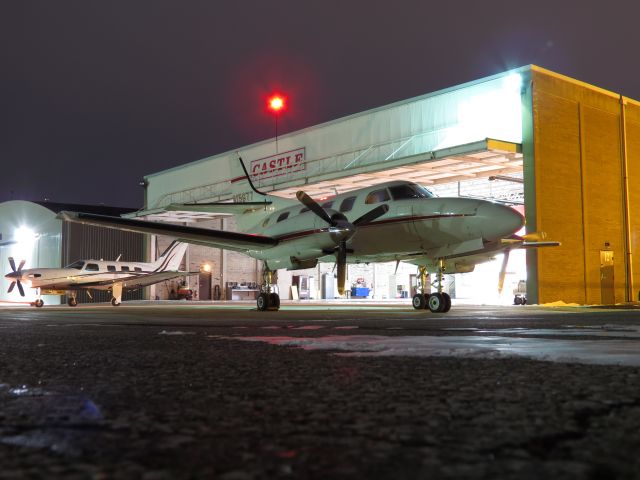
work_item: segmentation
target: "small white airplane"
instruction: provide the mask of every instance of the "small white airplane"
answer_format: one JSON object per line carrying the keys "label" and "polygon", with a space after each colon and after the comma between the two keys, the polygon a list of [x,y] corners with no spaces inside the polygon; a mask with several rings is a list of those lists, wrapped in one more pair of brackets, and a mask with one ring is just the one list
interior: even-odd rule
{"label": "small white airplane", "polygon": [[[513,208],[485,200],[466,198],[439,198],[422,186],[406,181],[392,181],[343,193],[318,203],[302,191],[297,192],[297,201],[260,192],[252,183],[244,164],[240,158],[248,186],[263,199],[257,202],[227,202],[176,204],[168,205],[167,210],[235,214],[240,233],[75,212],[61,212],[58,217],[68,221],[151,234],[172,236],[184,242],[243,252],[250,256],[264,261],[264,284],[257,300],[258,310],[278,310],[281,301],[271,287],[273,271],[284,268],[290,270],[313,268],[319,262],[336,262],[339,294],[345,293],[346,263],[402,261],[417,265],[420,276],[419,293],[412,298],[415,309],[429,308],[432,312],[447,312],[451,306],[450,296],[443,289],[443,274],[471,272],[477,264],[493,259],[495,255],[519,248],[558,245],[558,242],[540,242],[541,235],[515,236],[524,224],[524,217]],[[426,294],[427,272],[435,272],[437,292]],[[504,281],[505,260],[500,282]]]}
{"label": "small white airplane", "polygon": [[26,261],[22,260],[16,269],[14,258],[8,257],[12,272],[4,276],[12,282],[7,290],[10,294],[16,285],[21,296],[25,297],[23,283],[29,287],[37,289],[37,300],[33,303],[37,307],[42,307],[45,302],[40,298],[42,294],[61,295],[66,294],[68,298],[68,306],[77,306],[77,290],[86,290],[89,295],[91,290],[109,290],[112,294],[111,302],[114,307],[120,305],[123,289],[133,290],[191,273],[178,270],[187,248],[187,243],[174,241],[156,261],[152,263],[119,261],[120,256],[116,261],[92,260],[79,260],[63,268],[37,268],[22,270]]}

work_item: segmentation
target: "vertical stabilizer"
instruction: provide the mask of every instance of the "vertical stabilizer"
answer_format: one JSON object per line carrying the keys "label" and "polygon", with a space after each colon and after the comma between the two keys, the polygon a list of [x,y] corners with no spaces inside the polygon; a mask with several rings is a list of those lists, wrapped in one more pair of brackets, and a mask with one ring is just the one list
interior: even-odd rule
{"label": "vertical stabilizer", "polygon": [[188,244],[183,242],[173,241],[165,251],[152,265],[153,272],[172,271],[178,271],[187,248]]}

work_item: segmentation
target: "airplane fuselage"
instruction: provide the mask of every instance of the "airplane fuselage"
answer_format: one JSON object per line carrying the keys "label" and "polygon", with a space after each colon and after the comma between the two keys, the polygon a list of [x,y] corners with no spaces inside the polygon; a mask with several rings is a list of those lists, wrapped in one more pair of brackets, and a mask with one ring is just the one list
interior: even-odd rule
{"label": "airplane fuselage", "polygon": [[38,268],[22,270],[19,276],[12,274],[7,275],[7,278],[16,278],[31,288],[40,288],[44,294],[82,288],[90,284],[92,289],[101,290],[107,290],[111,288],[110,283],[115,281],[122,282],[125,288],[128,282],[141,276],[153,273],[153,264],[141,262],[130,262],[97,260],[89,259],[76,262],[65,268]]}
{"label": "airplane fuselage", "polygon": [[[524,218],[512,208],[485,200],[466,198],[448,198],[434,197],[425,189],[410,182],[395,181],[341,194],[320,202],[328,215],[343,214],[350,223],[381,204],[389,206],[387,213],[357,228],[355,232],[345,232],[327,225],[325,221],[295,201],[284,208],[275,201],[273,207],[261,216],[262,221],[244,231],[279,239],[278,245],[265,249],[254,249],[247,252],[251,256],[266,261],[271,269],[286,268],[290,269],[311,267],[314,260],[333,261],[333,248],[341,238],[346,238],[349,251],[349,262],[367,262],[429,258],[449,258],[473,252],[481,253],[487,246],[518,231],[524,224]],[[242,228],[242,220],[240,215],[237,223]]]}

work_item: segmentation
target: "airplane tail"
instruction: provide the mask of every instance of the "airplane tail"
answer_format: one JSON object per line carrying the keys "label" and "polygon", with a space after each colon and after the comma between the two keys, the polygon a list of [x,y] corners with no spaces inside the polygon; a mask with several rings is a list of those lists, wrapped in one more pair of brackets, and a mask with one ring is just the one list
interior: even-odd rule
{"label": "airplane tail", "polygon": [[154,272],[173,271],[178,271],[187,248],[189,244],[177,241],[172,242],[162,255],[151,265]]}

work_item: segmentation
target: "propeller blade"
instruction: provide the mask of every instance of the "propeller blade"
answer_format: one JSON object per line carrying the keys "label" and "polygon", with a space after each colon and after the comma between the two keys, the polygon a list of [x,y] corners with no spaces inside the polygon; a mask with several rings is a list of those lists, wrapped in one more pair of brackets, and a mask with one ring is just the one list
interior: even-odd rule
{"label": "propeller blade", "polygon": [[26,261],[24,258],[20,263],[18,267],[18,272],[20,272],[25,264],[26,262]]}
{"label": "propeller blade", "polygon": [[347,268],[346,260],[347,252],[346,241],[341,241],[338,248],[336,256],[338,291],[340,295],[343,295],[345,291],[346,277],[346,266]]}
{"label": "propeller blade", "polygon": [[25,295],[24,290],[22,286],[20,281],[18,279],[16,282],[21,296],[24,297]]}
{"label": "propeller blade", "polygon": [[324,209],[314,200],[303,191],[298,191],[296,194],[297,199],[304,205],[330,225],[335,226],[335,223]]}
{"label": "propeller blade", "polygon": [[371,210],[360,217],[352,223],[356,226],[360,226],[369,223],[388,212],[389,208],[387,204],[383,204]]}
{"label": "propeller blade", "polygon": [[16,284],[16,283],[14,280],[10,285],[7,291],[7,293],[11,293],[13,290]]}
{"label": "propeller blade", "polygon": [[13,272],[17,272],[16,271],[15,263],[13,257],[9,257],[8,260],[11,268]]}
{"label": "propeller blade", "polygon": [[501,268],[499,275],[498,286],[498,290],[499,294],[502,293],[503,288],[505,279],[507,266],[509,258],[510,249],[506,249],[504,252],[503,260]]}

